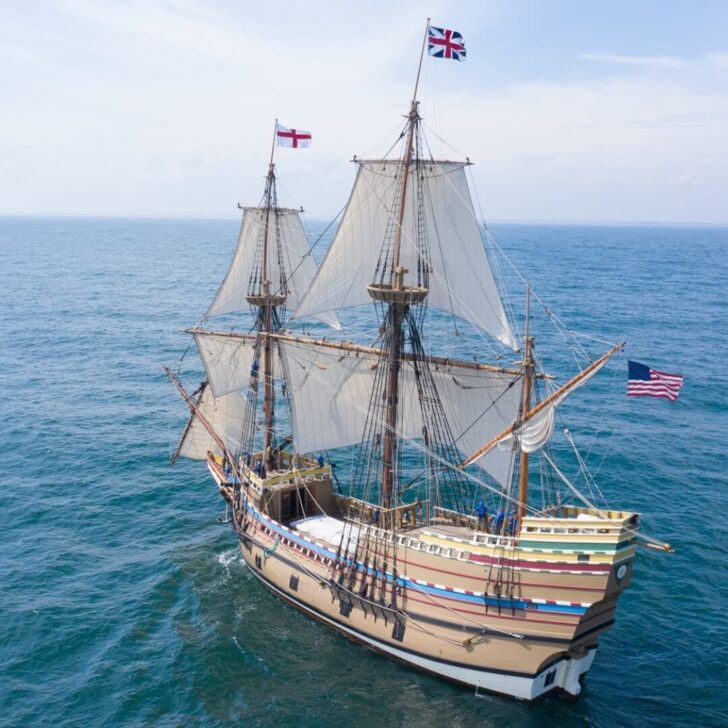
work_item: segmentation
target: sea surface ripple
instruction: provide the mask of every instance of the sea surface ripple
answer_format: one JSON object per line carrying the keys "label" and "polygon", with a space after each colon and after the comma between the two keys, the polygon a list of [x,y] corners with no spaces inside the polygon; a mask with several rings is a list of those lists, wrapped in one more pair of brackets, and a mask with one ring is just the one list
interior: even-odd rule
{"label": "sea surface ripple", "polygon": [[[579,701],[549,698],[532,706],[492,695],[476,698],[473,692],[402,667],[350,643],[291,609],[263,590],[241,563],[232,531],[218,522],[223,506],[203,464],[168,462],[186,415],[160,366],[176,362],[190,341],[178,330],[198,322],[222,277],[236,240],[236,221],[1,218],[0,223],[0,389],[2,466],[0,560],[0,725],[113,726],[338,726],[342,725],[455,726],[728,726],[726,589],[728,578],[726,447],[727,411],[728,230],[706,227],[496,225],[491,232],[548,307],[570,328],[609,342],[628,339],[628,357],[686,376],[680,402],[625,398],[626,357],[622,355],[562,409],[610,505],[642,511],[644,530],[675,545],[676,554],[639,551],[633,584],[620,600],[616,626],[604,637]],[[561,380],[575,371],[573,358],[544,313],[536,310],[534,322],[538,356]],[[487,344],[477,336],[452,337],[452,323],[435,316],[430,340],[447,350],[488,360]],[[523,286],[505,262],[500,262],[516,310],[522,310]],[[578,474],[563,441],[556,450],[572,478]],[[583,344],[596,355],[608,345],[585,337]],[[193,379],[199,374],[191,351],[184,362]]]}

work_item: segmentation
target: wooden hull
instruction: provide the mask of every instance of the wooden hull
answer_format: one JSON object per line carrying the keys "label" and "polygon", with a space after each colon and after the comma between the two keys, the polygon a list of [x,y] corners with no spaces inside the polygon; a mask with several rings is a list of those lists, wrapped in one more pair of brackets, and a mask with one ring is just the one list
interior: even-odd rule
{"label": "wooden hull", "polygon": [[[499,539],[464,529],[424,526],[393,537],[372,526],[364,528],[359,535],[360,545],[373,534],[381,540],[368,542],[369,559],[398,564],[393,570],[372,570],[365,561],[344,556],[335,545],[285,525],[264,512],[252,498],[235,510],[234,524],[241,541],[241,553],[254,575],[273,593],[313,618],[369,648],[417,668],[475,688],[531,701],[557,689],[576,696],[581,690],[581,680],[594,659],[599,638],[613,623],[617,597],[630,581],[634,548],[625,534],[632,532],[626,513],[612,519],[567,518],[563,527],[545,519],[525,519],[519,539]],[[231,490],[211,467],[225,498],[234,500]]]}
{"label": "wooden hull", "polygon": [[[596,653],[597,645],[587,648],[582,658],[558,657],[538,673],[534,675],[513,670],[488,669],[489,661],[487,655],[483,655],[481,665],[456,662],[438,657],[426,652],[417,651],[417,646],[395,646],[386,639],[387,633],[392,631],[391,624],[378,631],[385,633],[379,635],[366,620],[357,620],[355,615],[348,625],[336,618],[333,609],[321,610],[292,594],[269,579],[246,558],[253,573],[270,591],[308,616],[334,629],[344,636],[383,655],[418,669],[475,689],[499,693],[526,700],[534,700],[555,689],[560,688],[573,695],[577,695],[581,689],[580,680],[590,667]],[[512,645],[503,645],[501,641],[495,641],[491,646],[492,657],[497,658],[498,651],[512,649]]]}

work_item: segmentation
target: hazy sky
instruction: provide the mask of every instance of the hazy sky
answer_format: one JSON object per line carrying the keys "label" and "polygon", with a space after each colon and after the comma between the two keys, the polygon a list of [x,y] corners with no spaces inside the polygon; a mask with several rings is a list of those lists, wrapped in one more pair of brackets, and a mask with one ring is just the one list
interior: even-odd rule
{"label": "hazy sky", "polygon": [[0,0],[0,214],[65,214],[227,217],[237,215],[236,202],[255,203],[260,199],[275,116],[284,124],[313,132],[310,149],[277,151],[284,204],[305,206],[308,218],[332,216],[345,204],[354,173],[351,157],[383,153],[392,141],[410,99],[425,19],[463,33],[469,54],[465,64],[426,58],[420,96],[429,140],[435,152],[451,158],[471,157],[478,194],[488,219],[547,220],[728,222],[728,2],[532,0],[398,2],[197,0]]}

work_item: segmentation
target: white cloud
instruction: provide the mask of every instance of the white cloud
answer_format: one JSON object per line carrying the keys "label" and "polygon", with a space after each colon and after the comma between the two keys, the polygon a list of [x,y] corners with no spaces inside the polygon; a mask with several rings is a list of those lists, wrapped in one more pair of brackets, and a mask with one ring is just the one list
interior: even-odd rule
{"label": "white cloud", "polygon": [[594,53],[583,53],[578,55],[581,60],[603,63],[633,66],[658,67],[676,67],[686,65],[689,61],[682,58],[671,56],[638,56]]}
{"label": "white cloud", "polygon": [[[296,3],[261,5],[253,19],[243,7],[185,1],[101,3],[86,0],[56,0],[59,16],[52,25],[28,25],[24,31],[8,22],[0,30],[0,52],[9,62],[0,66],[0,212],[50,212],[103,214],[234,215],[236,202],[255,202],[260,197],[274,119],[314,131],[314,146],[304,151],[281,150],[278,158],[285,203],[304,206],[312,216],[332,216],[345,202],[354,172],[350,156],[382,153],[394,139],[410,96],[422,29],[411,23],[422,12],[414,0],[393,6],[382,25],[377,11],[390,6],[383,0],[366,7],[342,5],[316,9],[293,24],[277,20]],[[459,150],[457,154],[429,134],[436,155],[469,156],[488,217],[546,219],[727,219],[724,197],[728,164],[728,91],[701,81],[711,74],[690,73],[697,61],[670,56],[621,56],[585,54],[591,62],[610,60],[610,77],[578,82],[511,83],[498,88],[484,87],[486,75],[474,55],[465,65],[426,61],[422,83],[422,109],[427,125]],[[714,68],[728,65],[728,54],[715,53],[700,59]],[[440,0],[432,14],[451,18],[446,0]],[[323,32],[320,43],[312,28]]]}
{"label": "white cloud", "polygon": [[647,68],[681,68],[712,67],[728,68],[728,54],[713,53],[697,58],[689,58],[665,55],[651,55],[647,56],[594,53],[581,53],[578,57],[582,60],[599,63]]}

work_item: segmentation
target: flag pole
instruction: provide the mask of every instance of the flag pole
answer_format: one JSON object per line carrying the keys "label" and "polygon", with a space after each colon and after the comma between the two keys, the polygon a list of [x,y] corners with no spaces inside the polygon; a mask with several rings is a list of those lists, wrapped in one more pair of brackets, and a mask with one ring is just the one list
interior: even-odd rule
{"label": "flag pole", "polygon": [[276,146],[278,121],[276,117],[274,126],[274,130],[266,189],[265,223],[263,245],[263,259],[262,263],[264,303],[259,315],[262,314],[262,320],[259,332],[263,339],[263,366],[264,400],[263,407],[264,423],[263,457],[267,471],[273,469],[272,447],[273,441],[274,412],[275,400],[273,387],[272,364],[272,349],[270,335],[272,328],[272,321],[273,307],[270,294],[270,281],[268,276],[269,242],[270,219],[275,180],[274,167],[274,155]]}
{"label": "flag pole", "polygon": [[277,135],[277,131],[278,119],[276,118],[274,122],[274,130],[272,143],[270,160],[269,165],[269,172],[273,165],[274,161],[274,154],[276,145]]}
{"label": "flag pole", "polygon": [[428,17],[426,22],[426,26],[422,44],[417,73],[413,96],[413,105],[416,101],[418,88],[423,60],[425,47],[426,46],[429,28],[430,18]]}

